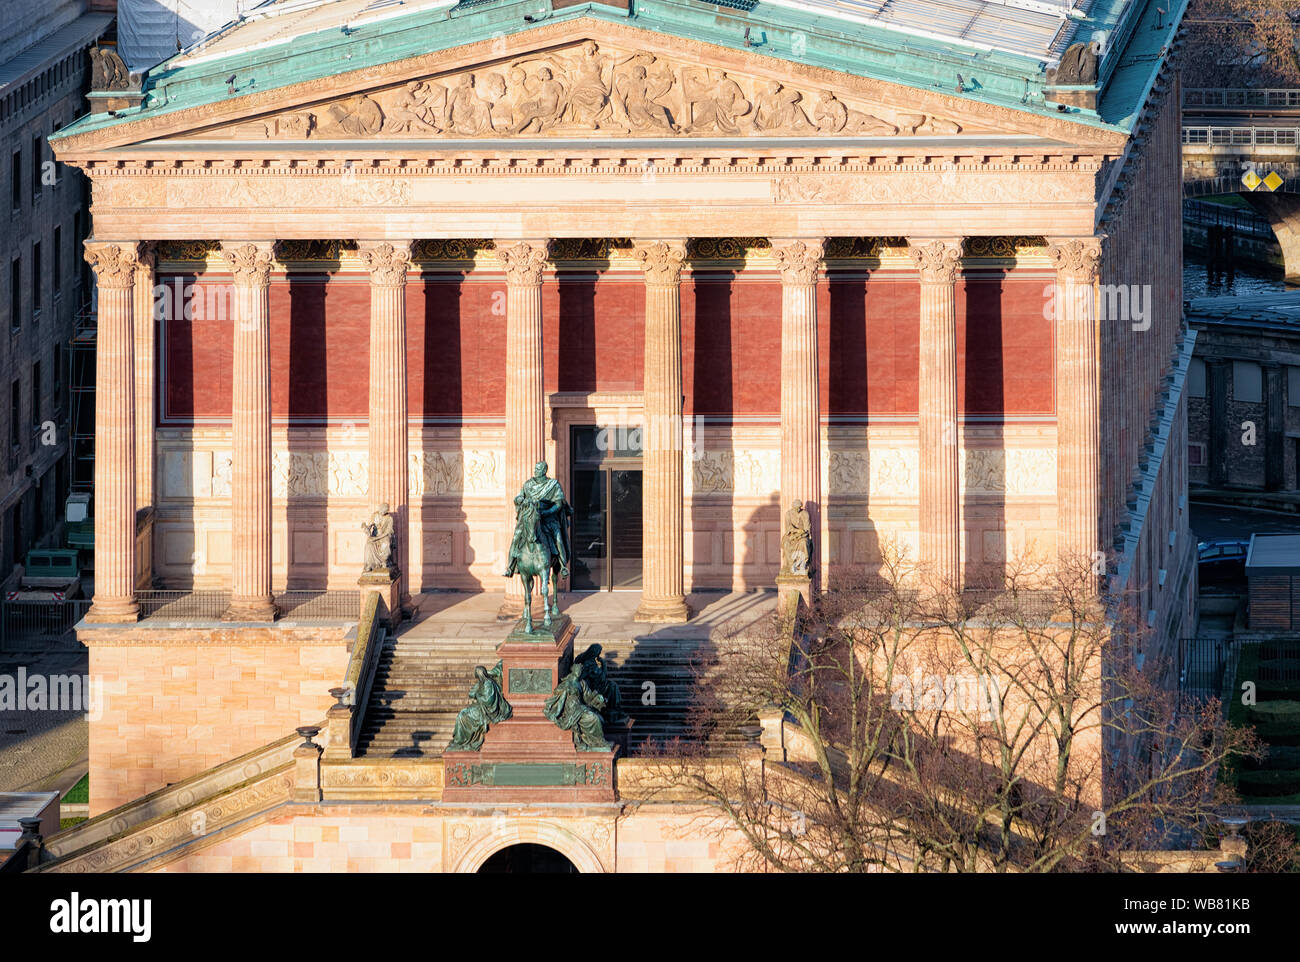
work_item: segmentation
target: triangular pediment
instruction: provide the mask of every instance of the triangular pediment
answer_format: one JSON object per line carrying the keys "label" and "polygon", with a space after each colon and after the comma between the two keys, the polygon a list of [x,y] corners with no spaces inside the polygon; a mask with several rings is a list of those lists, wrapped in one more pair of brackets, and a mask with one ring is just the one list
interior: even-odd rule
{"label": "triangular pediment", "polygon": [[829,84],[819,85],[789,76],[778,68],[763,72],[687,59],[664,52],[589,39],[478,64],[471,68],[421,76],[395,86],[351,94],[289,111],[269,114],[189,134],[190,138],[226,140],[292,140],[525,138],[704,137],[950,136],[968,132],[999,132],[992,127],[906,104],[885,104]]}
{"label": "triangular pediment", "polygon": [[227,90],[221,65],[206,66],[198,79],[187,82],[185,64],[168,64],[153,96],[164,109],[145,109],[109,124],[69,130],[56,148],[71,158],[93,157],[98,151],[164,141],[194,144],[225,142],[310,144],[344,141],[610,140],[632,138],[672,141],[770,138],[888,140],[892,138],[961,139],[975,144],[984,137],[1027,137],[1087,147],[1116,142],[1117,136],[1057,117],[800,62],[754,50],[733,48],[594,18],[581,18],[539,26],[385,64],[262,89],[252,86],[255,68],[232,72]]}

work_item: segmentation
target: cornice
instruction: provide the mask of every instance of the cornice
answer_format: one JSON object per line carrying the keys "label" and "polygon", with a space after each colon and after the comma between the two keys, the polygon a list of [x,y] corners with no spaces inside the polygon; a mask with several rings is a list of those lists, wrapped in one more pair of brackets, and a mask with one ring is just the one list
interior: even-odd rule
{"label": "cornice", "polygon": [[760,76],[795,79],[814,85],[830,85],[876,101],[906,103],[921,112],[974,119],[1009,133],[1029,133],[1095,148],[1122,149],[1128,137],[1122,131],[1101,129],[1062,118],[1037,115],[1007,107],[793,61],[779,60],[702,41],[588,17],[580,17],[537,26],[516,34],[472,42],[448,49],[384,64],[161,113],[143,112],[108,126],[79,133],[74,130],[50,142],[60,160],[147,141],[222,126],[275,111],[292,110],[342,96],[394,86],[414,78],[437,76],[489,64],[500,64],[524,54],[539,55],[589,39],[725,65],[738,65]]}

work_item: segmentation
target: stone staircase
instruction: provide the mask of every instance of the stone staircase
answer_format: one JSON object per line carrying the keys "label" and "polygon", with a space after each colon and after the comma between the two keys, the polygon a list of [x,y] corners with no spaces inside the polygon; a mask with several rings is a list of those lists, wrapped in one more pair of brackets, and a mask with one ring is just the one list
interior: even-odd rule
{"label": "stone staircase", "polygon": [[[495,652],[496,640],[399,636],[387,638],[379,660],[357,747],[358,757],[439,757],[449,742],[458,711],[466,705],[476,665],[493,666],[499,658]],[[698,672],[712,660],[710,643],[696,639],[653,638],[622,640],[584,638],[580,633],[574,649],[580,651],[597,639],[602,644],[612,680],[619,686],[624,711],[632,718],[627,749],[632,755],[652,741],[664,741],[686,734],[689,711],[696,692]],[[723,732],[713,737],[722,742],[740,744],[745,738],[738,732]]]}
{"label": "stone staircase", "polygon": [[450,740],[457,713],[467,704],[468,692],[474,681],[474,667],[481,664],[490,667],[496,663],[495,640],[458,641],[454,639],[396,637],[388,636],[379,658],[356,750],[357,757],[439,757]]}

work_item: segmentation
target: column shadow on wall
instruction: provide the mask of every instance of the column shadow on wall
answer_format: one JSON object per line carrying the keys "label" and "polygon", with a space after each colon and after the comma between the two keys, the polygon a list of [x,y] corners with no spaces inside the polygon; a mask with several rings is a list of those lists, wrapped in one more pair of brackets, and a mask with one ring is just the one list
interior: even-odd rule
{"label": "column shadow on wall", "polygon": [[[1004,323],[1002,300],[1007,272],[1003,270],[990,277],[964,278],[965,309],[964,394],[960,408],[966,415],[961,431],[965,462],[965,482],[962,498],[966,560],[963,573],[964,585],[971,589],[998,589],[1005,581],[1010,546],[1006,520],[1007,462],[1005,446]],[[997,416],[996,435],[977,448],[969,445],[973,416]],[[993,542],[1000,542],[993,553],[985,551],[985,532],[995,534]],[[976,494],[976,485],[983,481],[983,493]]]}
{"label": "column shadow on wall", "polygon": [[[734,390],[731,299],[736,279],[736,270],[710,270],[690,274],[694,300],[691,316],[693,355],[690,405],[693,422],[689,433],[682,431],[691,447],[690,463],[692,570],[690,590],[697,591],[706,588],[729,590],[746,574],[743,564],[737,573],[734,559],[725,585],[702,574],[701,559],[708,559],[708,568],[722,568],[729,551],[716,535],[719,520],[728,536],[733,524],[736,475],[733,430]],[[726,422],[728,432],[725,450],[705,450],[712,439],[705,436],[705,423],[716,424]]]}
{"label": "column shadow on wall", "polygon": [[[462,338],[474,336],[472,320],[465,316],[468,267],[457,271],[422,272],[420,279],[423,291],[423,371],[420,436],[422,475],[419,528],[407,525],[408,538],[421,541],[421,584],[423,593],[442,590],[465,590],[478,583],[469,572],[476,556],[469,532],[464,502],[468,478],[463,432],[464,402]],[[425,535],[430,521],[435,525],[432,538]],[[465,532],[464,540],[459,542],[459,532]]]}
{"label": "column shadow on wall", "polygon": [[[871,448],[854,440],[867,437],[870,394],[867,327],[868,272],[860,269],[828,271],[829,327],[827,338],[828,373],[827,410],[829,417],[827,475],[822,485],[828,502],[824,507],[828,523],[822,555],[829,586],[858,585],[879,577],[879,572],[869,566],[880,559],[879,535],[869,518]],[[830,523],[838,523],[837,551],[832,553]]]}
{"label": "column shadow on wall", "polygon": [[[194,369],[198,361],[194,354],[194,303],[202,298],[196,295],[199,273],[186,273],[159,279],[165,290],[162,302],[163,319],[159,327],[161,335],[156,345],[156,372],[158,420],[164,415],[175,418],[181,399],[190,399],[190,419],[185,425],[192,433],[194,426]],[[178,487],[170,488],[173,478],[168,475],[166,463],[156,464],[155,485],[155,507],[165,498],[172,499],[182,496],[187,499],[189,514],[180,530],[189,532],[190,574],[187,584],[179,584],[170,579],[163,579],[163,586],[195,590],[196,571],[207,573],[207,565],[201,562],[200,541],[197,525],[193,471],[185,472],[177,481]],[[168,560],[169,554],[165,545],[158,545],[162,550],[155,553],[155,562]],[[184,537],[177,532],[170,537]]]}
{"label": "column shadow on wall", "polygon": [[[286,452],[288,463],[284,522],[286,589],[327,589],[329,575],[330,535],[328,508],[330,502],[328,372],[329,331],[327,321],[328,281],[340,266],[336,260],[312,272],[288,272],[288,372]],[[319,532],[322,555],[320,561],[300,562],[294,549],[295,532]],[[296,487],[313,492],[309,495],[292,496]],[[319,448],[313,435],[320,433]]]}

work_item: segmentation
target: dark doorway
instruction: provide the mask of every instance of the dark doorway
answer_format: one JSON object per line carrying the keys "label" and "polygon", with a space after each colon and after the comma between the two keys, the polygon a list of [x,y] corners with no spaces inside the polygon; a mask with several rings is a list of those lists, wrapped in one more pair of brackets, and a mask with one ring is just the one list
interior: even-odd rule
{"label": "dark doorway", "polygon": [[599,428],[595,426],[575,426],[572,430],[572,457],[571,501],[574,511],[572,542],[571,588],[576,591],[639,589],[642,585],[642,483],[640,430],[635,428]]}
{"label": "dark doorway", "polygon": [[579,874],[576,866],[558,851],[542,845],[530,843],[523,843],[507,847],[491,855],[479,870],[480,873],[537,874]]}

